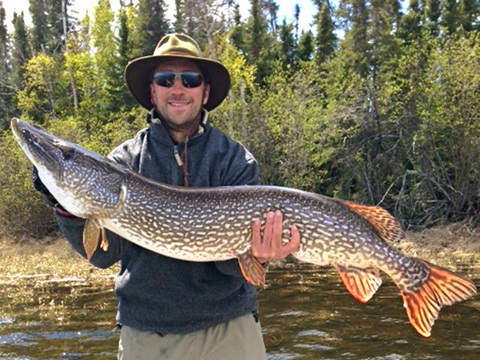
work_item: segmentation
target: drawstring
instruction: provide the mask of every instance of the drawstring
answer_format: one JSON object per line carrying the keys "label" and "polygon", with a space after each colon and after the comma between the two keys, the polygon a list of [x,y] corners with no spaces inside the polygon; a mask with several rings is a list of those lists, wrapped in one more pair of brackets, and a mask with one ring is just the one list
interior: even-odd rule
{"label": "drawstring", "polygon": [[184,176],[184,187],[187,187],[188,189],[188,161],[187,150],[187,146],[189,139],[188,135],[184,140],[184,146],[183,159],[183,163],[182,167]]}
{"label": "drawstring", "polygon": [[178,166],[182,167],[183,173],[183,183],[184,187],[188,187],[188,160],[187,147],[189,139],[188,135],[184,140],[184,149],[183,154],[180,155],[177,144],[174,147],[174,156],[178,165]]}

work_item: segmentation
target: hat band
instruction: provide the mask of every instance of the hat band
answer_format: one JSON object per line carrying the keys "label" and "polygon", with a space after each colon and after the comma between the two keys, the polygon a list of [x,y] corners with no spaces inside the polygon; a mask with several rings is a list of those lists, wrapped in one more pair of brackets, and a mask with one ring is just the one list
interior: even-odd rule
{"label": "hat band", "polygon": [[195,55],[187,52],[181,51],[170,51],[165,53],[159,54],[159,56],[179,56],[198,57],[198,55]]}

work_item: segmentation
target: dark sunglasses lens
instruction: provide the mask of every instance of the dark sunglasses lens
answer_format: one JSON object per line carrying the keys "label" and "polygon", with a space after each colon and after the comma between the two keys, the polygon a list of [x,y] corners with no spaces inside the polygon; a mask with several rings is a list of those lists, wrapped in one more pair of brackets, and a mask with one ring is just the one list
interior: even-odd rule
{"label": "dark sunglasses lens", "polygon": [[159,86],[166,87],[172,87],[174,83],[175,79],[175,74],[170,72],[159,72],[154,75],[153,79],[155,83]]}
{"label": "dark sunglasses lens", "polygon": [[177,74],[170,72],[157,72],[153,77],[154,82],[159,86],[166,87],[168,88],[173,86],[177,75],[181,78],[182,85],[187,88],[194,88],[199,86],[203,83],[203,78],[202,74],[193,72],[186,72]]}
{"label": "dark sunglasses lens", "polygon": [[189,88],[194,88],[199,86],[202,84],[203,78],[201,74],[197,73],[183,73],[179,76],[181,76],[182,83],[184,87]]}

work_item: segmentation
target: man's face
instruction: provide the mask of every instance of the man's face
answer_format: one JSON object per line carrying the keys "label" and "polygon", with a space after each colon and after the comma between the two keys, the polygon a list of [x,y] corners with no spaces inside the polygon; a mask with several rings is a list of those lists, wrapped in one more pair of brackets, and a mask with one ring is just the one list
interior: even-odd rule
{"label": "man's face", "polygon": [[[201,110],[203,106],[208,100],[210,86],[204,82],[198,87],[188,88],[182,85],[181,79],[176,77],[172,87],[164,87],[152,82],[150,86],[150,91],[151,101],[154,105],[157,111],[172,130],[189,132],[194,129],[195,122],[199,123]],[[160,71],[167,71],[176,73],[189,72],[193,72],[200,73],[200,68],[192,61],[185,59],[171,59],[162,63],[155,69],[154,74]]]}

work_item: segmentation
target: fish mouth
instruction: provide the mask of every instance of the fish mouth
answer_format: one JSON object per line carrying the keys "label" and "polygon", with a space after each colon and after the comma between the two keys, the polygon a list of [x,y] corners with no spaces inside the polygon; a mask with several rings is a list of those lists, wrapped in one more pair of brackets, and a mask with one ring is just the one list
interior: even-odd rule
{"label": "fish mouth", "polygon": [[50,170],[57,169],[59,161],[61,161],[62,156],[62,152],[59,148],[60,140],[45,131],[41,128],[37,126],[29,124],[17,118],[13,118],[11,121],[11,129],[15,139],[20,146],[27,157],[34,166],[42,168],[47,168]]}

